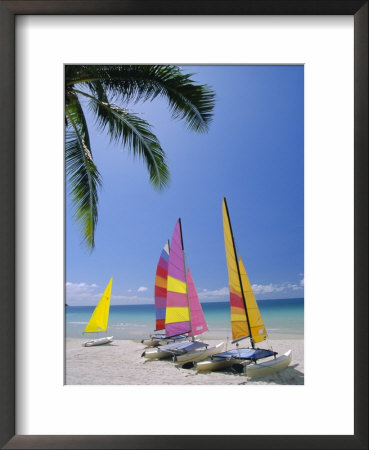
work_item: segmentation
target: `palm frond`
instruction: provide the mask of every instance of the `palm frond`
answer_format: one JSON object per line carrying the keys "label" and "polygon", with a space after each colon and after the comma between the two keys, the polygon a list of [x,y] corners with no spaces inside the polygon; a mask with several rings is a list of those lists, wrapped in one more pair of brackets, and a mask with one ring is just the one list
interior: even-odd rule
{"label": "palm frond", "polygon": [[133,153],[134,156],[138,156],[144,161],[149,172],[150,181],[155,188],[160,189],[168,185],[169,179],[169,172],[164,152],[157,137],[152,132],[149,124],[141,118],[125,109],[121,108],[116,105],[101,101],[86,92],[75,90],[76,93],[83,95],[90,99],[90,107],[96,115],[96,119],[97,125],[102,131],[107,130],[108,134],[113,141],[121,144]]}
{"label": "palm frond", "polygon": [[80,135],[92,156],[89,134],[86,119],[81,105],[77,95],[71,90],[68,97],[68,103],[66,106],[66,123],[73,127],[75,126],[80,131]]}
{"label": "palm frond", "polygon": [[72,199],[73,210],[75,219],[80,225],[82,229],[82,235],[88,249],[92,250],[95,244],[94,239],[95,232],[98,216],[98,187],[101,186],[101,178],[93,160],[90,148],[90,141],[84,115],[79,103],[66,106],[66,118],[67,122],[65,144],[66,171]]}
{"label": "palm frond", "polygon": [[215,95],[209,86],[194,83],[191,78],[192,74],[183,74],[178,66],[158,65],[100,65],[96,66],[84,65],[66,66],[66,81],[67,89],[78,84],[86,85],[92,93],[96,94],[101,87],[110,95],[124,102],[132,100],[137,101],[152,100],[159,96],[165,98],[168,102],[173,118],[186,120],[189,129],[200,132],[207,131],[212,118],[215,101]]}
{"label": "palm frond", "polygon": [[94,235],[97,222],[98,188],[101,184],[101,178],[93,160],[86,120],[79,99],[82,94],[89,99],[89,105],[95,115],[98,127],[107,131],[111,139],[127,147],[133,155],[141,158],[147,166],[151,182],[155,188],[160,189],[169,183],[169,172],[164,152],[158,139],[152,131],[150,125],[144,119],[113,103],[147,101],[160,97],[167,101],[173,118],[184,120],[189,129],[200,132],[206,132],[212,119],[216,96],[209,86],[197,84],[191,79],[192,75],[183,73],[178,66],[158,65],[65,65],[66,155],[66,166],[68,181],[71,191],[73,210],[75,218],[82,228],[82,234],[88,248],[94,248]]}

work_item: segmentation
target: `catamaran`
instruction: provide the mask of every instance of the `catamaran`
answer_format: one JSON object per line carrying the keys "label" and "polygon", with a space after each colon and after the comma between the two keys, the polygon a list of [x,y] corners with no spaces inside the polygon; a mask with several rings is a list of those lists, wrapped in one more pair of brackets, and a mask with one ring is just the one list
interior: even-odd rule
{"label": "catamaran", "polygon": [[[94,310],[88,323],[83,333],[98,333],[103,332],[107,330],[110,306],[110,302],[112,283],[113,278],[111,278],[103,294]],[[104,337],[96,339],[92,339],[82,344],[87,347],[92,346],[101,345],[109,343],[113,341],[113,336],[108,337]]]}
{"label": "catamaran", "polygon": [[182,340],[186,338],[188,334],[183,334],[169,338],[165,335],[165,317],[167,298],[167,283],[168,265],[170,248],[169,241],[163,247],[157,266],[155,281],[155,303],[156,325],[155,333],[151,335],[149,339],[144,339],[140,341],[147,347],[153,347],[170,343],[171,342]]}
{"label": "catamaran", "polygon": [[[189,267],[187,273],[187,280],[188,296],[190,316],[192,331],[189,332],[189,337],[196,336],[205,332],[208,330],[207,324],[203,312],[192,276]],[[224,346],[224,342],[222,342],[213,347],[206,348],[206,350],[201,350],[187,351],[183,354],[176,353],[173,359],[177,364],[187,368],[193,367],[193,363],[204,359],[209,356],[222,351]]]}
{"label": "catamaran", "polygon": [[[208,370],[219,370],[229,367],[244,371],[248,377],[256,377],[265,376],[285,369],[291,362],[292,355],[290,350],[280,357],[276,357],[277,353],[272,350],[254,347],[258,343],[264,341],[267,337],[267,332],[264,324],[248,277],[241,256],[237,254],[226,199],[223,198],[222,210],[225,248],[228,271],[230,300],[232,335],[233,339],[232,343],[236,343],[236,348],[217,354],[207,361],[203,361],[196,364],[197,371]],[[239,348],[239,341],[250,337],[251,348]],[[269,357],[273,358],[259,363],[259,360]]]}
{"label": "catamaran", "polygon": [[222,350],[221,344],[215,347],[208,348],[208,344],[199,341],[194,338],[208,330],[207,326],[191,274],[189,268],[186,272],[185,258],[182,233],[181,220],[179,219],[175,226],[172,238],[168,261],[167,284],[167,298],[165,316],[165,329],[167,338],[180,336],[186,334],[192,339],[180,342],[176,342],[154,348],[150,348],[143,352],[142,356],[152,359],[160,359],[172,356],[178,364],[183,364],[203,359],[210,355]]}

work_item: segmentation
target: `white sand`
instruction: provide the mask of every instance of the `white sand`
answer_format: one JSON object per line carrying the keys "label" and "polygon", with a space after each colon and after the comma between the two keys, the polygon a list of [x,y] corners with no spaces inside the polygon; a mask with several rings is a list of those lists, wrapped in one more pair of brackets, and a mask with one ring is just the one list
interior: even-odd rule
{"label": "white sand", "polygon": [[[66,339],[66,373],[65,380],[66,384],[103,385],[158,385],[183,385],[187,384],[198,385],[263,384],[294,385],[304,384],[304,339],[288,340],[269,340],[268,344],[272,345],[274,351],[282,354],[289,349],[292,349],[292,361],[289,367],[282,372],[267,377],[250,379],[243,374],[235,373],[229,371],[198,373],[193,369],[186,369],[178,368],[170,359],[162,360],[151,360],[141,357],[144,347],[140,342],[124,340],[115,340],[112,344],[92,347],[82,347],[83,339]],[[220,341],[203,340],[211,345],[214,345]]]}

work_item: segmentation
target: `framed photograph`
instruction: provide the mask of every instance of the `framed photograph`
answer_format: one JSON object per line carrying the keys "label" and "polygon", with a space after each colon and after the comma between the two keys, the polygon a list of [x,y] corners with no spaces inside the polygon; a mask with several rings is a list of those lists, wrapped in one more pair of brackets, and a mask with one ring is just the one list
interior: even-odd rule
{"label": "framed photograph", "polygon": [[1,134],[2,208],[1,396],[1,445],[5,448],[249,448],[367,448],[367,290],[368,29],[368,5],[366,1],[318,2],[234,2],[231,6],[218,2],[172,4],[161,0],[156,2],[14,1],[1,1]]}

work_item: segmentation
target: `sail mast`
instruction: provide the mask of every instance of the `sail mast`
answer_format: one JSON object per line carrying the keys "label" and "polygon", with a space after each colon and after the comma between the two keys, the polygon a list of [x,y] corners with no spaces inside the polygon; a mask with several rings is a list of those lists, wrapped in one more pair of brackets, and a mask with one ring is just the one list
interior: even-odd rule
{"label": "sail mast", "polygon": [[235,256],[237,271],[238,274],[240,287],[245,310],[250,337],[252,348],[254,348],[254,344],[251,332],[251,326],[248,314],[242,283],[239,266],[237,254],[235,244],[233,232],[231,223],[227,204],[226,199],[227,198],[223,197],[229,225],[230,229],[233,247]]}
{"label": "sail mast", "polygon": [[187,275],[185,259],[185,255],[183,242],[183,238],[181,222],[181,218],[179,218],[180,234],[181,238],[181,242],[183,259],[185,277],[186,289],[187,302],[189,314],[190,329],[191,335],[191,340],[194,341],[195,339],[192,328],[191,314],[189,298],[188,290]]}

